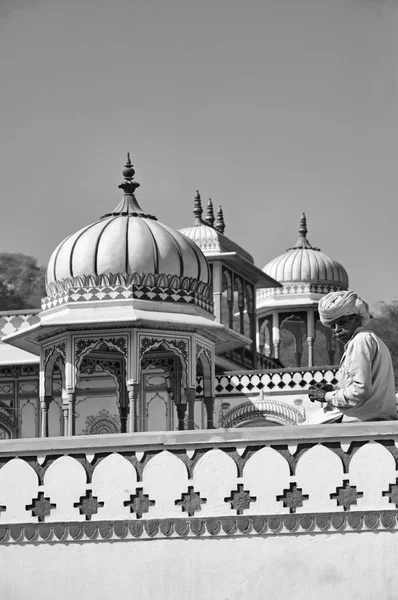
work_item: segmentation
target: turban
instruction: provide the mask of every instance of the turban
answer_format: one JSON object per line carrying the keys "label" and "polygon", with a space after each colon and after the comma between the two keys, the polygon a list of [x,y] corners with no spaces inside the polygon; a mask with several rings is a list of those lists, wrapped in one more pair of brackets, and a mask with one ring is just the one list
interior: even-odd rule
{"label": "turban", "polygon": [[339,291],[337,292],[331,292],[320,299],[318,307],[320,318],[323,325],[328,326],[335,320],[347,315],[358,314],[360,317],[362,326],[366,325],[370,317],[369,305],[359,296],[355,293],[351,291]]}

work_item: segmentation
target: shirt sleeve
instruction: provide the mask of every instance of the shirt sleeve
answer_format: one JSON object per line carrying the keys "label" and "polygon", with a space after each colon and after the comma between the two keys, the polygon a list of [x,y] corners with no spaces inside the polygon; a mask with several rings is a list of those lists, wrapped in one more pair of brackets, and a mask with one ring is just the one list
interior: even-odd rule
{"label": "shirt sleeve", "polygon": [[372,365],[377,349],[377,344],[372,335],[358,335],[353,339],[347,352],[346,362],[345,366],[346,372],[342,387],[336,391],[326,393],[325,399],[328,404],[335,407],[348,408],[366,400],[371,396],[373,387],[372,382]]}

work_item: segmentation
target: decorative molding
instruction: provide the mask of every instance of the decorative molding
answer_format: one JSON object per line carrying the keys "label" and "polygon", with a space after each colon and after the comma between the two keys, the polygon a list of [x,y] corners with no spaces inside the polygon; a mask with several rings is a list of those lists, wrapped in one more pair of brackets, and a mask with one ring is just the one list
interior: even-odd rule
{"label": "decorative molding", "polygon": [[250,492],[244,489],[244,484],[238,484],[236,490],[231,490],[231,496],[224,498],[224,502],[230,503],[232,511],[236,509],[237,515],[242,515],[245,510],[249,509],[252,502],[256,502],[258,498],[250,496]]}
{"label": "decorative molding", "polygon": [[257,515],[253,516],[237,515],[229,517],[181,518],[142,520],[132,520],[56,522],[0,524],[0,544],[57,543],[116,541],[120,540],[131,541],[158,539],[219,537],[217,538],[286,535],[310,535],[326,533],[357,533],[369,531],[398,531],[398,511],[369,511],[287,514]]}
{"label": "decorative molding", "polygon": [[268,398],[262,398],[261,395],[258,399],[242,403],[228,411],[223,417],[221,424],[222,428],[230,428],[235,427],[239,424],[249,420],[260,418],[267,419],[281,424],[292,425],[299,425],[304,419],[302,413],[297,409],[289,405],[284,402]]}
{"label": "decorative molding", "polygon": [[48,362],[53,354],[53,353],[57,352],[62,359],[65,364],[66,358],[66,341],[62,340],[44,348],[44,368],[46,368]]}
{"label": "decorative molding", "polygon": [[161,336],[156,336],[146,337],[140,337],[140,347],[139,351],[140,359],[142,358],[144,354],[150,350],[163,344],[167,347],[173,347],[183,358],[186,364],[188,361],[188,344],[185,339],[171,338],[165,338]]}
{"label": "decorative molding", "polygon": [[[316,442],[299,443],[293,454],[286,444],[274,444],[248,445],[243,452],[238,452],[234,445],[219,448],[219,450],[231,458],[235,463],[238,477],[242,477],[245,465],[251,457],[264,448],[270,448],[275,451],[286,460],[291,477],[295,475],[298,463],[302,457],[307,451],[320,445],[328,449],[339,457],[344,473],[348,473],[349,464],[355,453],[362,447],[368,443],[367,441],[353,441],[347,450],[343,451],[339,442],[324,442],[320,444]],[[193,479],[195,466],[202,457],[212,449],[212,444],[208,447],[195,449],[193,455],[185,449],[164,448],[174,456],[180,459],[186,467],[188,479]],[[153,449],[145,450],[138,459],[135,451],[119,449],[118,453],[129,461],[135,468],[138,481],[142,481],[143,470],[150,460],[162,451]],[[63,454],[49,454],[40,463],[35,456],[19,455],[19,458],[29,464],[35,471],[39,479],[39,485],[43,485],[44,474],[49,466]],[[113,452],[95,452],[94,458],[89,464],[84,454],[78,453],[65,453],[83,465],[87,474],[87,483],[91,482],[94,469],[104,458]],[[0,456],[0,469],[16,455]],[[389,450],[386,442],[386,450]]]}
{"label": "decorative molding", "polygon": [[92,515],[98,513],[98,508],[102,508],[104,506],[104,502],[98,501],[98,497],[92,495],[92,490],[86,490],[86,495],[80,497],[79,502],[74,503],[74,508],[78,508],[81,515],[85,515],[85,520],[87,521],[91,520]]}
{"label": "decorative molding", "polygon": [[148,273],[134,273],[130,274],[106,274],[75,277],[49,283],[46,288],[48,296],[42,299],[42,311],[68,303],[93,301],[126,300],[138,300],[159,301],[171,303],[195,304],[209,312],[213,313],[213,305],[210,285],[192,278],[161,274],[155,275]]}
{"label": "decorative molding", "polygon": [[130,495],[130,499],[123,502],[123,505],[130,507],[130,512],[136,514],[137,519],[141,519],[143,515],[149,511],[150,507],[155,505],[155,501],[151,500],[148,495],[144,494],[142,488],[136,488],[136,494]]}
{"label": "decorative molding", "polygon": [[88,416],[85,421],[85,428],[81,431],[82,435],[116,434],[121,432],[121,426],[120,417],[116,414],[112,415],[108,410],[102,409],[97,414]]}
{"label": "decorative molding", "polygon": [[175,500],[175,505],[180,506],[183,512],[187,512],[188,516],[193,517],[196,511],[201,511],[201,505],[207,503],[207,499],[201,497],[199,492],[195,492],[193,486],[188,486],[188,490],[187,493],[181,493],[181,500]]}
{"label": "decorative molding", "polygon": [[308,281],[306,282],[296,282],[283,282],[283,287],[273,288],[264,288],[258,291],[257,292],[257,302],[261,301],[261,299],[279,295],[293,294],[295,295],[312,293],[324,295],[331,292],[334,292],[347,289],[345,285],[330,284],[330,282],[321,282],[313,283]]}
{"label": "decorative molding", "polygon": [[80,358],[85,354],[87,350],[91,349],[95,349],[99,344],[104,343],[109,346],[122,353],[125,359],[127,358],[127,348],[128,344],[127,340],[127,336],[111,336],[109,337],[83,338],[77,338],[75,341],[75,365],[77,366]]}

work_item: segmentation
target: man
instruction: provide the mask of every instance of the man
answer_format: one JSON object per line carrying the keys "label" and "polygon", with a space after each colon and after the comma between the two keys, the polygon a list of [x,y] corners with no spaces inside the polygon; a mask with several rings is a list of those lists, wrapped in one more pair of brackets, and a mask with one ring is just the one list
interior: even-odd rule
{"label": "man", "polygon": [[387,347],[381,339],[365,327],[370,317],[368,304],[360,297],[352,291],[330,292],[319,301],[319,313],[322,324],[331,327],[338,341],[344,344],[344,353],[340,363],[337,387],[327,385],[316,387],[310,387],[309,400],[325,403],[324,412],[337,408],[342,414],[342,422],[366,421],[397,420],[397,411],[393,367],[390,353]]}

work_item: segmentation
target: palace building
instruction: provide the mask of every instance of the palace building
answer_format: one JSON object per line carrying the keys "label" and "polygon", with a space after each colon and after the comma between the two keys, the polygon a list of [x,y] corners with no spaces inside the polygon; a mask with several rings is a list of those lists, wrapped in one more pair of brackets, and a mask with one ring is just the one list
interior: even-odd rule
{"label": "palace building", "polygon": [[128,156],[115,209],[61,241],[50,257],[47,268],[46,293],[41,310],[13,311],[0,313],[0,438],[67,436],[109,433],[186,430],[316,422],[322,418],[319,410],[310,405],[303,390],[313,381],[333,381],[338,353],[329,331],[321,326],[316,305],[324,293],[348,287],[348,276],[343,266],[309,244],[305,214],[301,217],[298,242],[284,254],[270,261],[263,269],[256,266],[252,255],[226,236],[222,207],[215,212],[210,199],[204,215],[199,191],[194,199],[194,225],[178,231],[141,208],[136,196],[139,183],[135,181],[135,171]]}

